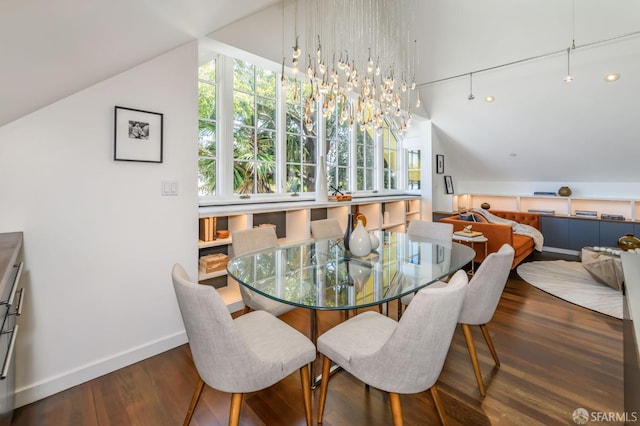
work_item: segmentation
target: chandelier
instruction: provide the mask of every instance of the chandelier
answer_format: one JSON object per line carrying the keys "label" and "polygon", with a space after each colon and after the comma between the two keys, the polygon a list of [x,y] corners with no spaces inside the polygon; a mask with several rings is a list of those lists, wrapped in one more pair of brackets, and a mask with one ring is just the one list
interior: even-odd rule
{"label": "chandelier", "polygon": [[[417,0],[295,0],[295,39],[291,56],[291,67],[294,73],[304,72],[312,90],[305,100],[305,120],[307,128],[311,131],[317,104],[325,118],[337,113],[340,124],[356,122],[362,130],[366,125],[377,130],[382,129],[385,119],[402,136],[411,122],[411,107],[421,105],[415,81],[416,42],[413,30],[414,17],[417,11]],[[304,34],[298,34],[298,8],[304,12]]]}

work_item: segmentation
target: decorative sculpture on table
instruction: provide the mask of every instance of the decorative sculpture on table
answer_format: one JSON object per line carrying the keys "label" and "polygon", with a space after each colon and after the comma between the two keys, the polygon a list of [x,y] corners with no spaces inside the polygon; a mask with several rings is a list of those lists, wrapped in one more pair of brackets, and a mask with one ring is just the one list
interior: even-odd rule
{"label": "decorative sculpture on table", "polygon": [[345,231],[343,239],[343,243],[346,250],[350,250],[350,240],[351,234],[353,230],[353,214],[348,213],[347,218],[347,222]]}
{"label": "decorative sculpture on table", "polygon": [[636,237],[631,234],[627,234],[619,238],[618,243],[619,248],[626,251],[640,248],[640,238]]}
{"label": "decorative sculpture on table", "polygon": [[363,221],[359,219],[356,227],[351,234],[349,244],[349,249],[353,255],[362,257],[368,255],[371,251],[371,240],[369,234],[366,230],[362,222]]}

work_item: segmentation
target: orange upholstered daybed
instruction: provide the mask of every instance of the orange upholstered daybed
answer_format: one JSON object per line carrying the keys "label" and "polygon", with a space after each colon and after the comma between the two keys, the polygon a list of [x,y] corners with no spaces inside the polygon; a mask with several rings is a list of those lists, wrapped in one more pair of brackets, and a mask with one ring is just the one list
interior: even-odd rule
{"label": "orange upholstered daybed", "polygon": [[[478,213],[480,209],[474,209],[468,214],[472,214],[478,222],[467,220],[462,220],[460,215],[456,215],[440,219],[440,222],[451,223],[454,227],[454,232],[462,230],[465,226],[472,225],[472,230],[482,232],[488,240],[487,247],[487,254],[497,252],[503,244],[507,243],[513,247],[515,251],[515,255],[512,265],[512,270],[523,260],[536,249],[536,244],[532,236],[514,233],[514,226],[509,224],[489,223],[483,215]],[[539,214],[524,212],[517,212],[489,210],[490,214],[525,225],[529,225],[539,231],[540,229],[540,218]],[[475,262],[481,262],[485,259],[484,250],[476,250]],[[541,244],[539,244],[539,250],[541,250]],[[469,217],[467,214],[462,217]]]}

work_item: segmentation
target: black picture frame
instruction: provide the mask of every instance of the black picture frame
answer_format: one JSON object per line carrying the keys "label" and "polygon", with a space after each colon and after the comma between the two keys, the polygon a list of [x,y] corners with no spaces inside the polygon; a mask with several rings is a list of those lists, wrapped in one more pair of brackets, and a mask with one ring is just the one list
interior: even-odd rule
{"label": "black picture frame", "polygon": [[114,161],[125,161],[159,163],[163,163],[163,114],[154,112],[119,106],[115,106],[114,113]]}
{"label": "black picture frame", "polygon": [[444,155],[438,154],[436,156],[436,173],[439,174],[443,174],[444,172]]}
{"label": "black picture frame", "polygon": [[447,174],[444,178],[446,194],[454,194],[454,190],[452,181],[452,177],[448,175]]}

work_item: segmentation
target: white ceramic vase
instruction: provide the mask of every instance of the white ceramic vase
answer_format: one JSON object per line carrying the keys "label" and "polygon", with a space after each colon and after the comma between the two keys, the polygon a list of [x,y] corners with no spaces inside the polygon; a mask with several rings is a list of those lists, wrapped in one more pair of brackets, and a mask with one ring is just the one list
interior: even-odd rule
{"label": "white ceramic vase", "polygon": [[319,161],[317,166],[316,181],[316,186],[315,193],[317,202],[326,202],[328,199],[327,178],[326,171],[326,162],[324,156],[320,156]]}
{"label": "white ceramic vase", "polygon": [[363,225],[361,220],[358,220],[358,224],[351,234],[349,244],[349,249],[353,255],[362,257],[368,255],[371,251],[371,241],[368,233]]}
{"label": "white ceramic vase", "polygon": [[371,246],[371,250],[376,250],[379,246],[379,242],[380,244],[378,237],[372,232],[369,234]]}

